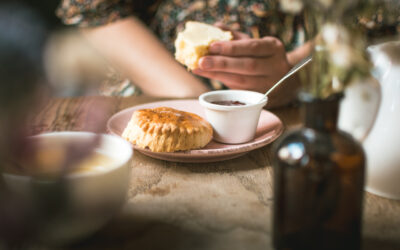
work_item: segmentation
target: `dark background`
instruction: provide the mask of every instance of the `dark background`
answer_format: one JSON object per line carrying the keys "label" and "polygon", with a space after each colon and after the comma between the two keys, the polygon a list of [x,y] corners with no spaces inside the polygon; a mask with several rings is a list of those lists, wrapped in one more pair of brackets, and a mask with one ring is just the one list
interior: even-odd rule
{"label": "dark background", "polygon": [[63,25],[59,18],[55,15],[55,11],[59,4],[60,4],[61,0],[21,0],[15,1],[16,0],[7,2],[20,2],[26,5],[34,10],[42,17],[45,22],[48,29],[51,30],[55,30],[64,28],[67,27]]}

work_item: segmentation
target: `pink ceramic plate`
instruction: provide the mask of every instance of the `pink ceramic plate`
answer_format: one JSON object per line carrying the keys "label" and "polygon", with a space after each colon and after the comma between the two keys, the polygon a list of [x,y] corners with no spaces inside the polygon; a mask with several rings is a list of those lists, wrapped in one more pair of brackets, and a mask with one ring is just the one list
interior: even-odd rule
{"label": "pink ceramic plate", "polygon": [[[134,148],[144,154],[154,158],[170,161],[181,162],[212,162],[230,159],[238,157],[254,149],[259,148],[272,142],[282,133],[283,129],[282,123],[278,117],[268,111],[262,110],[255,137],[252,141],[241,144],[224,144],[214,141],[212,141],[202,149],[169,153],[152,152],[148,149],[143,149],[133,145]],[[113,115],[108,121],[107,128],[110,133],[120,136],[125,128],[132,115],[133,111],[146,108],[153,108],[163,106],[174,108],[185,111],[191,112],[205,118],[205,113],[197,100],[171,100],[144,104],[125,109]]]}

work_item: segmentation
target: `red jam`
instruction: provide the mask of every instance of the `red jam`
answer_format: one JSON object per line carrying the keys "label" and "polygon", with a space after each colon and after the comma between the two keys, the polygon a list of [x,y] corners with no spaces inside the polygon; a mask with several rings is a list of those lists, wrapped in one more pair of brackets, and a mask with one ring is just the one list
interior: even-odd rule
{"label": "red jam", "polygon": [[225,100],[223,101],[217,101],[211,102],[214,104],[228,106],[239,106],[246,105],[246,103],[243,103],[239,101]]}

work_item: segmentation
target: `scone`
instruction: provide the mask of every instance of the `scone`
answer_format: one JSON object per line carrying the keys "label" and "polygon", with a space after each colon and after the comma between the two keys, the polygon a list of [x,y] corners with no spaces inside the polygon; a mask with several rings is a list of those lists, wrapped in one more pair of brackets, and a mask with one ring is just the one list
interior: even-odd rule
{"label": "scone", "polygon": [[224,31],[216,27],[211,25],[198,22],[188,21],[185,25],[185,29],[177,35],[177,39],[175,41],[175,50],[176,48],[175,56],[176,60],[185,65],[191,70],[198,68],[198,60],[202,57],[208,54],[208,50],[209,46],[212,42],[219,41],[227,41],[232,40],[233,37],[231,31]]}
{"label": "scone", "polygon": [[210,124],[203,118],[195,114],[166,107],[157,107],[159,108],[137,110],[133,113],[132,117],[127,126],[123,132],[122,137],[134,144],[142,148],[148,147],[152,152],[168,152],[181,151],[202,148],[210,142],[213,134],[213,130]]}

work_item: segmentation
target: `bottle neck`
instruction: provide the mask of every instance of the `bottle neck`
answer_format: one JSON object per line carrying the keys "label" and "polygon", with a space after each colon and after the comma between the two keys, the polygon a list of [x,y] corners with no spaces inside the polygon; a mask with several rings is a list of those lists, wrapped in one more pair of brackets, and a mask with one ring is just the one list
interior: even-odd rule
{"label": "bottle neck", "polygon": [[305,98],[299,97],[302,104],[302,117],[305,127],[311,128],[320,131],[332,132],[337,130],[337,126],[339,107],[339,102],[343,94],[336,94],[324,99],[319,99],[308,96]]}

